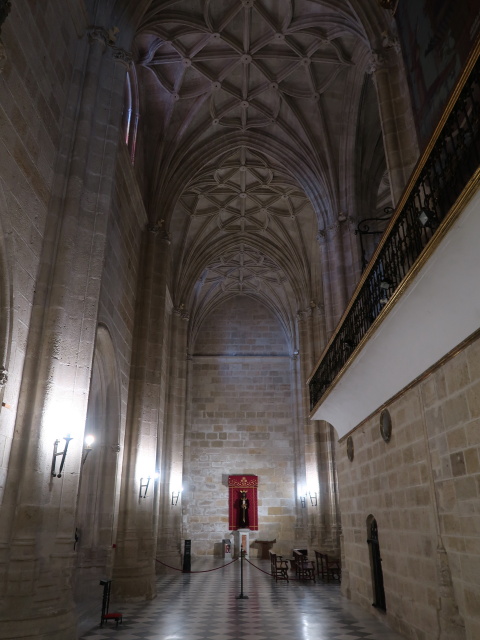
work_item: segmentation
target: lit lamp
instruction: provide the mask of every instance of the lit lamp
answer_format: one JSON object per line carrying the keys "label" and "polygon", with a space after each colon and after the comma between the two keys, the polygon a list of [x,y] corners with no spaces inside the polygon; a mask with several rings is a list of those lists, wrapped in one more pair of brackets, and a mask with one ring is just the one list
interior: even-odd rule
{"label": "lit lamp", "polygon": [[[68,449],[69,443],[73,438],[68,434],[63,438],[65,441],[65,445],[63,451],[59,452],[58,449],[58,445],[60,444],[60,440],[56,439],[54,443],[54,447],[52,459],[51,472],[51,476],[60,478],[63,470]],[[58,456],[62,456],[58,473],[56,471],[56,459]]]}
{"label": "lit lamp", "polygon": [[88,456],[88,455],[92,449],[92,446],[95,439],[93,435],[90,434],[85,437],[84,443],[85,441],[84,453],[85,451],[84,456],[82,461],[82,465],[84,464]]}

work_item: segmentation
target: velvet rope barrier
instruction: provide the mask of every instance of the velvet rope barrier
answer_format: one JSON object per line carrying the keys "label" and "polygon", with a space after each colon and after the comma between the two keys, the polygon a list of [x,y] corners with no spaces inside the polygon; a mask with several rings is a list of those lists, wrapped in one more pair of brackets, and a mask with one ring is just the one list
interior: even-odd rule
{"label": "velvet rope barrier", "polygon": [[[259,567],[250,561],[246,558],[245,557],[246,562],[255,568],[262,572],[271,577],[272,575],[271,573],[264,570]],[[298,578],[293,578],[289,577],[289,580],[292,581],[298,581]]]}
{"label": "velvet rope barrier", "polygon": [[226,567],[238,561],[238,557],[230,562],[222,566],[207,570],[191,571],[187,572],[183,572],[183,570],[172,566],[165,563],[157,559],[155,559],[157,563],[158,563],[173,570],[181,572],[190,574],[203,573],[210,572],[225,568]]}

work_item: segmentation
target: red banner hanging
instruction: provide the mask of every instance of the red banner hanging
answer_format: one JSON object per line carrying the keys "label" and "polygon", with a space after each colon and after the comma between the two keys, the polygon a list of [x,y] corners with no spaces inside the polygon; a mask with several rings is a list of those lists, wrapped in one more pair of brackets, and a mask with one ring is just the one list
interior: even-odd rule
{"label": "red banner hanging", "polygon": [[254,531],[258,531],[258,501],[257,497],[258,477],[253,475],[233,475],[228,477],[229,495],[229,526],[230,530],[235,530],[243,528],[249,529]]}

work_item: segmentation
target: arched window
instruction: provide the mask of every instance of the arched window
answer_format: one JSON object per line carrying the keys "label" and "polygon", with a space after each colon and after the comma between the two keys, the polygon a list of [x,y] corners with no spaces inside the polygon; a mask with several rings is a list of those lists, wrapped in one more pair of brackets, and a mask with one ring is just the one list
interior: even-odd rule
{"label": "arched window", "polygon": [[133,63],[128,69],[125,83],[124,106],[122,122],[122,129],[125,142],[128,147],[130,158],[133,165],[135,158],[136,143],[139,115],[139,101],[137,75],[135,66]]}

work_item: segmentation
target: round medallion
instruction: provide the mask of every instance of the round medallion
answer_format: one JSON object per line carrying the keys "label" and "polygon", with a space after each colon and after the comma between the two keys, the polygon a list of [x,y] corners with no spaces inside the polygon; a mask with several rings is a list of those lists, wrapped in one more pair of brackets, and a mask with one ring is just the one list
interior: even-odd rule
{"label": "round medallion", "polygon": [[347,437],[347,456],[350,461],[353,461],[354,455],[354,448],[352,436]]}
{"label": "round medallion", "polygon": [[380,432],[383,439],[387,444],[391,438],[392,427],[392,423],[390,414],[388,410],[384,409],[380,415]]}

